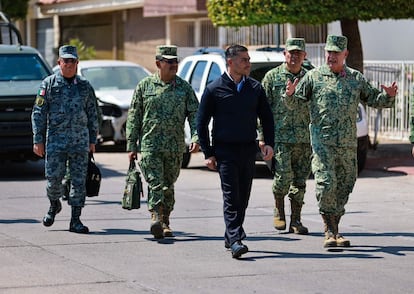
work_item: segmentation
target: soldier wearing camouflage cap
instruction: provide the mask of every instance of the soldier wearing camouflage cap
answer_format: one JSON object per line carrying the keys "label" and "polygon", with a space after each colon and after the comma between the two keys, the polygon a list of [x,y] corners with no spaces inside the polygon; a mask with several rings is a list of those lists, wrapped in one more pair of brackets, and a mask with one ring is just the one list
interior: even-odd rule
{"label": "soldier wearing camouflage cap", "polygon": [[97,141],[98,127],[97,100],[92,87],[89,82],[77,74],[78,54],[75,46],[65,45],[59,48],[58,64],[60,68],[59,72],[44,79],[38,92],[32,112],[33,144],[34,153],[41,157],[45,157],[45,173],[47,181],[46,191],[50,202],[50,208],[43,220],[44,226],[51,226],[54,222],[55,216],[61,211],[62,181],[65,176],[67,165],[71,176],[71,189],[68,201],[72,208],[72,213],[69,230],[76,233],[89,233],[88,227],[84,226],[80,220],[81,211],[85,203],[86,191],[85,182],[89,157],[87,153],[95,151],[95,145]]}
{"label": "soldier wearing camouflage cap", "polygon": [[324,247],[350,247],[350,241],[344,238],[339,232],[339,225],[341,217],[345,214],[345,206],[353,189],[357,175],[357,145],[356,122],[359,101],[373,107],[393,107],[398,88],[395,82],[390,86],[381,85],[382,91],[372,86],[360,72],[347,66],[345,62],[348,53],[346,36],[328,35],[325,50],[325,64],[308,72],[300,81],[288,82],[286,87],[285,102],[290,107],[294,107],[301,103],[306,102],[310,104],[310,117],[311,121],[310,128],[313,153],[312,160],[312,170],[315,176],[316,188],[316,196],[318,201],[319,211],[323,219],[325,230]]}
{"label": "soldier wearing camouflage cap", "polygon": [[161,45],[156,48],[155,60],[158,71],[152,75],[140,81],[134,92],[127,120],[126,132],[128,156],[130,161],[137,159],[137,153],[140,152],[141,156],[139,164],[145,179],[148,184],[148,208],[151,214],[151,222],[150,231],[156,239],[174,236],[170,226],[170,214],[174,207],[175,200],[174,185],[179,175],[185,149],[184,132],[184,123],[187,118],[191,129],[192,141],[189,152],[197,152],[199,148],[196,130],[196,115],[199,104],[191,85],[177,75],[178,62],[177,47],[170,45]]}
{"label": "soldier wearing camouflage cap", "polygon": [[307,104],[298,104],[295,109],[290,109],[286,107],[282,98],[285,90],[287,80],[293,81],[296,79],[301,79],[307,71],[302,65],[306,57],[305,42],[304,38],[287,38],[285,45],[285,62],[279,66],[267,72],[262,82],[264,88],[272,111],[275,124],[274,168],[274,176],[272,188],[275,204],[273,223],[276,230],[286,230],[285,211],[285,205],[284,201],[286,196],[290,199],[291,209],[291,218],[289,228],[289,232],[300,234],[308,234],[308,229],[301,223],[301,213],[305,193],[306,183],[310,173],[310,161],[311,151],[309,131],[309,109]]}

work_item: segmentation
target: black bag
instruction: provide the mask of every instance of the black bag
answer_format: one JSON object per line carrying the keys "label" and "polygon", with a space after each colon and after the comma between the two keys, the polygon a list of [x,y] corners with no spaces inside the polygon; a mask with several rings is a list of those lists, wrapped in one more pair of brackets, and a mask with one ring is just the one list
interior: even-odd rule
{"label": "black bag", "polygon": [[130,163],[126,178],[126,183],[124,192],[122,200],[122,208],[130,210],[133,209],[140,209],[140,196],[144,197],[143,196],[143,188],[139,170],[136,167],[135,161],[133,159]]}
{"label": "black bag", "polygon": [[95,161],[93,155],[90,151],[89,155],[89,159],[87,172],[86,183],[86,195],[87,197],[91,197],[98,196],[100,188],[101,180],[101,174],[100,169],[96,166]]}

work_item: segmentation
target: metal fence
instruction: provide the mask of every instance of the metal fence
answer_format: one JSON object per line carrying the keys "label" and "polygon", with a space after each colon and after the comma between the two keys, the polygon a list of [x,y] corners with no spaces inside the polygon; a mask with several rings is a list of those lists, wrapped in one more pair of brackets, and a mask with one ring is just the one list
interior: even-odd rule
{"label": "metal fence", "polygon": [[389,109],[382,109],[378,110],[368,107],[367,110],[370,136],[374,141],[376,137],[382,137],[392,139],[407,141],[409,136],[410,98],[413,94],[414,61],[364,61],[364,74],[367,78],[374,86],[379,88],[382,84],[387,86],[391,85],[393,81],[397,82],[399,88],[394,107]]}

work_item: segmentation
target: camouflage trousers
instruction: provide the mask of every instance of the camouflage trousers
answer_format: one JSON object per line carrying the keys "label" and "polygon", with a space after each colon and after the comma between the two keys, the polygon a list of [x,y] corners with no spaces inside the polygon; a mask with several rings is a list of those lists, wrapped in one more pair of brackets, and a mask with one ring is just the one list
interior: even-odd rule
{"label": "camouflage trousers", "polygon": [[290,199],[295,201],[303,205],[303,201],[306,187],[306,181],[309,177],[311,170],[311,147],[309,143],[298,143],[294,144],[290,143],[284,143],[276,142],[274,147],[275,159],[276,160],[275,171],[272,188],[273,193],[275,198],[281,199],[287,195]]}
{"label": "camouflage trousers", "polygon": [[180,171],[183,155],[182,153],[172,152],[141,152],[141,159],[139,163],[142,173],[148,185],[148,195],[147,204],[150,211],[154,208],[162,205],[164,209],[170,212],[173,210],[175,202],[174,191],[174,184],[178,178]]}
{"label": "camouflage trousers", "polygon": [[45,165],[45,173],[47,181],[46,188],[48,198],[52,200],[58,200],[63,194],[62,181],[68,171],[70,172],[71,182],[71,186],[68,204],[74,206],[84,206],[86,194],[85,182],[88,164],[88,152],[72,153],[74,152],[49,152],[46,154]]}
{"label": "camouflage trousers", "polygon": [[340,147],[324,145],[313,146],[312,170],[315,176],[316,188],[316,197],[318,201],[319,211],[321,214],[325,214],[341,216],[345,213],[345,206],[349,199],[349,195],[352,191],[357,177],[357,154],[356,147]]}

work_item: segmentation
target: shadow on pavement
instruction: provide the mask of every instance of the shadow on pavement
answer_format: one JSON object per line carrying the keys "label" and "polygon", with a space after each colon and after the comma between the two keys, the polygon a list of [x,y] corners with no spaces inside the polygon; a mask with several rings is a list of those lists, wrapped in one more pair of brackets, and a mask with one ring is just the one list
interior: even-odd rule
{"label": "shadow on pavement", "polygon": [[35,219],[0,219],[0,224],[23,224],[21,223],[29,224],[40,223],[40,221]]}
{"label": "shadow on pavement", "polygon": [[378,145],[376,149],[370,149],[368,152],[367,160],[365,168],[362,172],[360,176],[365,176],[368,172],[372,171],[381,172],[382,175],[377,173],[375,176],[397,176],[414,175],[414,159],[411,153],[412,147],[411,143],[391,142],[387,142]]}

